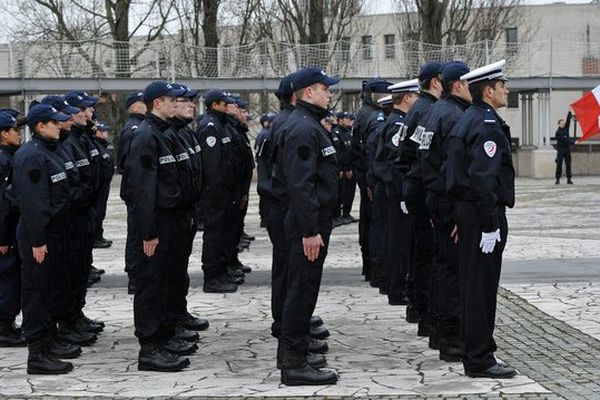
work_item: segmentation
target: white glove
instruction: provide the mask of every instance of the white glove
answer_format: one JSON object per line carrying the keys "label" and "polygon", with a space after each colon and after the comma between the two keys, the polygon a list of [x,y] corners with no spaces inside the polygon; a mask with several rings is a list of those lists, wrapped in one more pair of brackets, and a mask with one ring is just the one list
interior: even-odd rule
{"label": "white glove", "polygon": [[501,242],[500,231],[498,228],[495,232],[482,232],[482,236],[481,241],[479,246],[480,246],[482,253],[487,254],[492,253],[495,247],[496,242]]}
{"label": "white glove", "polygon": [[401,201],[400,206],[403,213],[407,215],[409,214],[405,201]]}

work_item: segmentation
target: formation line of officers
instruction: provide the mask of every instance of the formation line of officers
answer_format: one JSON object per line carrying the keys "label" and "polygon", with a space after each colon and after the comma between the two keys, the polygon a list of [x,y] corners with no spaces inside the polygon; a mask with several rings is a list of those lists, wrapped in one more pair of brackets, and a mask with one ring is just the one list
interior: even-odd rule
{"label": "formation line of officers", "polygon": [[[262,131],[253,153],[248,134],[248,105],[243,99],[216,89],[202,96],[207,112],[194,122],[196,91],[180,84],[158,81],[128,96],[126,104],[130,117],[121,134],[116,166],[123,175],[120,194],[127,207],[127,238],[125,264],[134,298],[135,333],[140,345],[138,369],[177,372],[191,365],[188,356],[197,350],[198,332],[208,328],[208,321],[189,314],[186,299],[189,286],[188,265],[198,224],[203,223],[202,267],[205,293],[234,293],[251,270],[238,259],[256,156],[261,219],[272,243],[272,334],[278,341],[276,364],[285,385],[319,385],[336,383],[339,375],[326,367],[328,329],[314,312],[333,226],[355,221],[350,212],[356,183],[360,190],[359,240],[364,277],[395,306],[406,305],[406,321],[418,324],[418,336],[429,336],[429,347],[439,350],[440,360],[462,362],[468,377],[512,378],[517,371],[495,359],[494,329],[497,291],[507,231],[505,208],[514,206],[514,172],[511,155],[510,129],[496,111],[508,104],[503,61],[472,70],[463,62],[424,63],[416,79],[394,83],[375,78],[362,82],[362,106],[355,116],[345,112],[331,116],[332,93],[328,89],[341,81],[316,67],[303,68],[283,78],[276,93],[282,110],[275,116],[261,117]],[[2,152],[10,152],[9,173],[3,184],[3,214],[11,214],[13,226],[4,225],[16,238],[7,246],[20,257],[22,265],[22,335],[29,348],[28,373],[68,373],[74,365],[61,359],[78,357],[81,345],[91,345],[104,325],[85,316],[82,311],[93,243],[93,207],[102,175],[97,148],[91,139],[97,129],[91,120],[96,99],[80,91],[54,104],[32,106],[25,118],[34,138],[16,149],[21,137],[15,121],[2,118]]]}

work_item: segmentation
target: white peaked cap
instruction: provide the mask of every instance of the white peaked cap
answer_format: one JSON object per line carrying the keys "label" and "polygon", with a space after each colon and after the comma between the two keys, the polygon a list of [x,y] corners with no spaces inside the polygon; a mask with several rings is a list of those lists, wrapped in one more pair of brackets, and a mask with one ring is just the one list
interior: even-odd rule
{"label": "white peaked cap", "polygon": [[378,99],[377,101],[379,105],[387,105],[392,103],[392,95],[388,95],[388,96]]}
{"label": "white peaked cap", "polygon": [[468,81],[469,83],[473,83],[485,80],[502,79],[506,79],[504,76],[504,67],[507,61],[503,59],[499,61],[479,68],[478,68],[467,73],[461,76],[460,79]]}
{"label": "white peaked cap", "polygon": [[388,90],[390,90],[394,93],[413,92],[417,92],[420,90],[419,83],[418,79],[411,79],[413,80],[404,81],[388,86]]}

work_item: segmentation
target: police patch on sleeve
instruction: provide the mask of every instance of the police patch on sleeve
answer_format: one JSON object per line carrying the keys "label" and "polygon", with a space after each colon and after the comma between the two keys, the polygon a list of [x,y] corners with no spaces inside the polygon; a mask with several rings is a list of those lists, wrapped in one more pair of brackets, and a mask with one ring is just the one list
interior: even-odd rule
{"label": "police patch on sleeve", "polygon": [[206,142],[209,147],[214,147],[216,143],[216,137],[212,136],[208,136],[206,139]]}
{"label": "police patch on sleeve", "polygon": [[395,147],[398,147],[400,140],[400,132],[397,132],[397,133],[393,135],[391,139],[392,143]]}
{"label": "police patch on sleeve", "polygon": [[496,153],[497,149],[497,146],[495,142],[493,141],[486,141],[483,146],[484,148],[485,153],[491,158],[493,158]]}

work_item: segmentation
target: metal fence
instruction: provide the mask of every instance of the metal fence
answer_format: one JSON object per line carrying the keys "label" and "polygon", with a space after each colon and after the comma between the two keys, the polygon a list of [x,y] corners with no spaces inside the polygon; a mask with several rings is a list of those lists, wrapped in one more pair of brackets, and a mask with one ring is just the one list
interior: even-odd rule
{"label": "metal fence", "polygon": [[474,67],[503,58],[507,59],[509,77],[579,77],[600,76],[600,42],[572,42],[552,40],[514,44],[498,41],[484,41],[463,45],[441,46],[412,41],[400,42],[390,45],[366,44],[344,41],[311,45],[292,44],[283,42],[261,41],[247,46],[208,48],[197,47],[174,40],[147,42],[122,42],[97,40],[80,42],[16,42],[0,45],[0,78],[162,78],[167,79],[192,78],[273,78],[281,76],[300,67],[318,65],[326,69],[328,73],[349,77],[413,77],[422,63],[431,60],[462,60]]}

